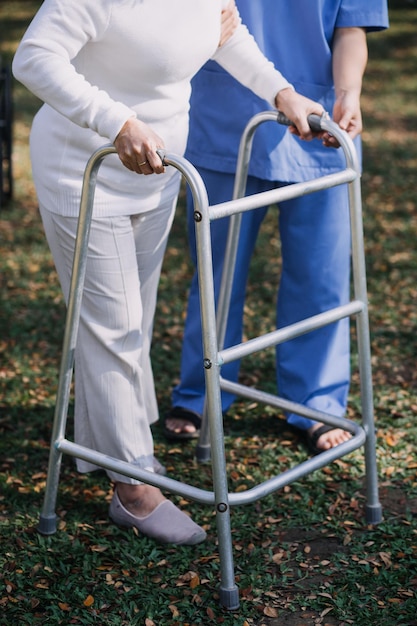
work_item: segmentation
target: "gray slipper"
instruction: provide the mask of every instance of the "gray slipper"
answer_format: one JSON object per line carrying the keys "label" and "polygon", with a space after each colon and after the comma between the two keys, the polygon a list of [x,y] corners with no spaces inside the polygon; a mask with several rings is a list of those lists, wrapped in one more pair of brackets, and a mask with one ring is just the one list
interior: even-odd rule
{"label": "gray slipper", "polygon": [[199,526],[187,515],[181,511],[169,500],[165,500],[158,505],[148,516],[143,517],[137,517],[132,514],[124,507],[115,490],[110,506],[109,515],[113,522],[121,526],[128,527],[135,527],[144,535],[163,543],[168,543],[178,545],[194,545],[205,540],[206,536],[206,532]]}

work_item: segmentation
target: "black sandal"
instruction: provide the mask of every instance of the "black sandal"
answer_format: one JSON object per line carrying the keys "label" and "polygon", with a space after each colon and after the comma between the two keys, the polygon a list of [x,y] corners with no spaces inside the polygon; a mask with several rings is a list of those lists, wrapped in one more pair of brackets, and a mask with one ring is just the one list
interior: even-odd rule
{"label": "black sandal", "polygon": [[[172,408],[165,418],[164,427],[164,434],[167,439],[173,441],[189,440],[199,438],[202,420],[199,414],[187,409],[178,406]],[[171,418],[184,420],[194,425],[196,429],[194,432],[180,432],[178,433],[166,427],[166,420]]]}
{"label": "black sandal", "polygon": [[318,448],[317,445],[318,439],[324,434],[333,430],[337,428],[329,425],[322,425],[311,433],[307,431],[303,431],[303,436],[305,440],[307,446],[310,452],[314,455],[318,455],[325,451],[323,448]]}

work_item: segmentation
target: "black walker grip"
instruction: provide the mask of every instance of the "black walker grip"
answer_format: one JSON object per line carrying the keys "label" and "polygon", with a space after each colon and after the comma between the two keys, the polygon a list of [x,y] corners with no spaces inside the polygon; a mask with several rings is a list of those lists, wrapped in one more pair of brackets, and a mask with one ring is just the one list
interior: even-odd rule
{"label": "black walker grip", "polygon": [[[309,115],[308,118],[309,125],[312,131],[317,132],[321,132],[322,130],[321,123],[322,119],[329,119],[329,115],[325,112],[321,116],[314,114]],[[282,112],[278,111],[277,116],[277,123],[287,126],[294,126],[294,123],[285,115]]]}

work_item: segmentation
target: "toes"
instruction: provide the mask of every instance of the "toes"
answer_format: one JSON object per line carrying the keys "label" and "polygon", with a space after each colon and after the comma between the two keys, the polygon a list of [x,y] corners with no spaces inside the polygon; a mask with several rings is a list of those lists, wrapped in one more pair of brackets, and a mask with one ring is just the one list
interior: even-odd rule
{"label": "toes", "polygon": [[325,433],[318,439],[317,444],[318,447],[326,450],[336,446],[350,439],[351,437],[350,433],[347,432],[340,429],[336,429]]}
{"label": "toes", "polygon": [[187,421],[173,418],[166,420],[166,427],[173,432],[178,434],[181,433],[192,433],[196,431],[196,429],[194,425]]}

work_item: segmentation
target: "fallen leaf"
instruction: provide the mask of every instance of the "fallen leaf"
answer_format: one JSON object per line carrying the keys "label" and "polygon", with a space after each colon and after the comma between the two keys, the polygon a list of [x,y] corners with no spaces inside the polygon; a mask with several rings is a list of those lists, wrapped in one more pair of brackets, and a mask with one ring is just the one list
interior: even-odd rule
{"label": "fallen leaf", "polygon": [[264,615],[265,615],[268,617],[273,617],[271,618],[278,617],[278,612],[275,608],[267,606],[266,606],[263,611]]}
{"label": "fallen leaf", "polygon": [[194,574],[191,578],[190,582],[190,586],[193,590],[194,589],[200,584],[200,579],[198,575],[196,574]]}
{"label": "fallen leaf", "polygon": [[397,442],[395,438],[391,435],[389,434],[385,436],[385,442],[386,442],[388,446],[393,447],[395,446]]}
{"label": "fallen leaf", "polygon": [[392,562],[389,554],[385,552],[380,552],[379,555],[384,564],[388,567],[392,565]]}
{"label": "fallen leaf", "polygon": [[175,618],[179,617],[179,612],[176,606],[176,605],[171,604],[170,606],[169,604],[169,609],[170,609],[172,613],[172,617]]}
{"label": "fallen leaf", "polygon": [[321,612],[320,617],[324,617],[325,616],[334,609],[332,608],[334,607],[330,607],[328,608],[327,608]]}

